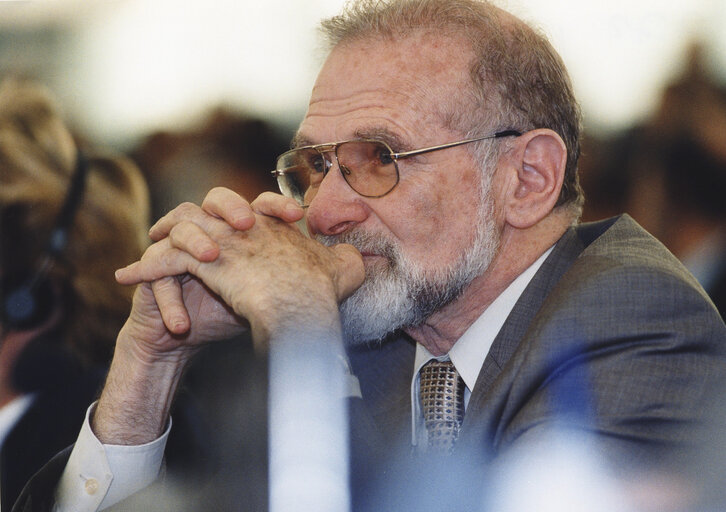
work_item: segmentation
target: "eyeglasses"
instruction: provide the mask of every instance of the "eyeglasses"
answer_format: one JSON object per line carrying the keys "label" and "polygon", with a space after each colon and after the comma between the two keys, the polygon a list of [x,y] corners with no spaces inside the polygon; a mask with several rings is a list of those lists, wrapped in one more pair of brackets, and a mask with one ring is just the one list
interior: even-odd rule
{"label": "eyeglasses", "polygon": [[307,206],[319,187],[322,181],[333,165],[331,154],[335,154],[335,160],[347,184],[357,193],[364,197],[375,198],[381,197],[391,192],[399,182],[399,171],[397,161],[414,156],[483,140],[522,135],[518,130],[504,130],[494,134],[410,151],[396,153],[384,141],[369,139],[359,139],[305,146],[287,151],[278,157],[276,169],[272,173],[277,179],[279,187],[283,195],[293,198],[302,206]]}

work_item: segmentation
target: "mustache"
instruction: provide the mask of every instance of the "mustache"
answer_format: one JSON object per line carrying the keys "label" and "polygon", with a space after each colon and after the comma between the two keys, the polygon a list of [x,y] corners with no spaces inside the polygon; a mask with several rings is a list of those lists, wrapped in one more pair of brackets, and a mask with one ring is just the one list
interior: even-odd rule
{"label": "mustache", "polygon": [[316,235],[315,238],[321,243],[328,246],[344,243],[354,246],[359,252],[364,253],[375,254],[386,258],[395,266],[401,257],[401,252],[398,245],[385,236],[360,230],[350,230],[337,235]]}

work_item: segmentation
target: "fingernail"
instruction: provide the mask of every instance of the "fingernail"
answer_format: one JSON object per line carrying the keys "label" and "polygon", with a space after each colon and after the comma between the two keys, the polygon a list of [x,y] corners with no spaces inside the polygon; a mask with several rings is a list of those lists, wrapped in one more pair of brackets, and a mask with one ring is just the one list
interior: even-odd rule
{"label": "fingernail", "polygon": [[237,221],[236,222],[238,226],[247,226],[250,222],[254,222],[254,215],[249,212],[249,211],[245,209],[239,212],[236,216]]}
{"label": "fingernail", "polygon": [[216,251],[216,247],[206,244],[204,246],[200,248],[200,259],[204,260],[213,259],[215,255]]}
{"label": "fingernail", "polygon": [[184,317],[180,316],[175,316],[172,321],[173,328],[173,332],[180,334],[184,333],[187,329],[186,321],[185,321]]}

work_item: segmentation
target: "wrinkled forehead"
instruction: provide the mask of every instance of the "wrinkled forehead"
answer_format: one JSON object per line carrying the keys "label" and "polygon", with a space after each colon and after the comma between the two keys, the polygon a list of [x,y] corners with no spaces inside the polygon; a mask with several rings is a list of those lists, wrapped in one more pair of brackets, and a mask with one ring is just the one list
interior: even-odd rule
{"label": "wrinkled forehead", "polygon": [[464,39],[448,36],[440,36],[426,32],[417,32],[404,37],[389,38],[380,36],[344,42],[333,49],[320,71],[312,92],[306,121],[341,123],[346,118],[372,118],[384,116],[394,123],[441,123],[451,109],[461,108],[462,101],[471,91],[470,71],[472,52]]}

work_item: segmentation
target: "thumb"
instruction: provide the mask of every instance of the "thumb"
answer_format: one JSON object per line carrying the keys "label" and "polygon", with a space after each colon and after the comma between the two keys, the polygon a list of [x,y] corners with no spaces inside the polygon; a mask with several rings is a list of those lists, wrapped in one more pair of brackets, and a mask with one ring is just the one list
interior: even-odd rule
{"label": "thumb", "polygon": [[343,301],[361,286],[365,278],[365,268],[363,262],[362,255],[354,246],[347,244],[332,245],[332,249],[336,256],[335,263],[335,282],[337,298],[339,302]]}

